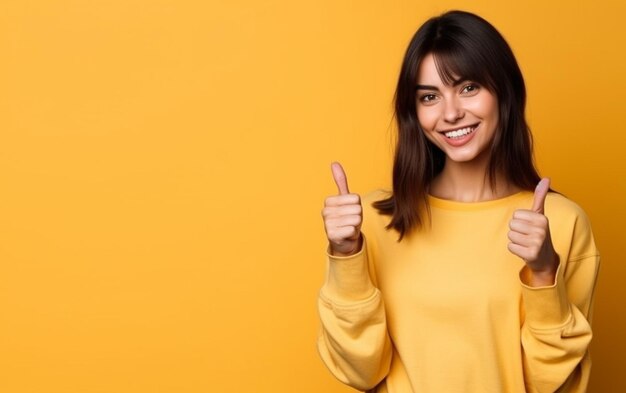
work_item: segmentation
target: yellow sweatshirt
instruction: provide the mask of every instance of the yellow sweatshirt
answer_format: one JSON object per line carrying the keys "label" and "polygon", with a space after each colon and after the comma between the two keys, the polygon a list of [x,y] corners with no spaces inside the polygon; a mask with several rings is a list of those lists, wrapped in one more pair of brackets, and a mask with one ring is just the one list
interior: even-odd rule
{"label": "yellow sweatshirt", "polygon": [[317,347],[325,364],[340,381],[357,389],[392,393],[585,392],[591,367],[588,349],[592,334],[590,324],[592,299],[599,265],[599,258],[588,219],[579,206],[559,194],[548,193],[545,203],[545,213],[548,218],[554,248],[561,259],[555,286],[532,288],[524,285],[518,276],[525,262],[508,251],[508,225],[515,209],[529,209],[533,202],[533,192],[521,192],[502,199],[475,203],[461,203],[429,197],[433,224],[398,241],[397,231],[385,229],[390,216],[380,215],[370,204],[389,195],[377,190],[363,198],[363,250],[350,257],[328,256],[328,276],[320,292],[318,305],[322,326]]}

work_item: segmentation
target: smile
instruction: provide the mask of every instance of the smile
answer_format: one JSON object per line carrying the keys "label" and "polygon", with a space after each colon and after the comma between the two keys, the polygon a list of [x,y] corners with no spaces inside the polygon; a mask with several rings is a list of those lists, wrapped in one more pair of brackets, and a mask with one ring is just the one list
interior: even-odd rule
{"label": "smile", "polygon": [[478,124],[473,125],[453,130],[439,132],[444,134],[446,138],[451,139],[459,139],[468,135],[474,132],[474,130],[478,127]]}

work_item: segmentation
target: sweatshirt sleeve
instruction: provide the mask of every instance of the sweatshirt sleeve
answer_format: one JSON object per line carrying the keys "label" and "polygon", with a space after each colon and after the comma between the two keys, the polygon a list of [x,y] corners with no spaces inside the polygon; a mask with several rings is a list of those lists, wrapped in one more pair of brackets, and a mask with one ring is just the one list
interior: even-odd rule
{"label": "sweatshirt sleeve", "polygon": [[318,340],[318,350],[323,361],[334,376],[345,384],[360,390],[372,389],[387,376],[390,366],[392,350],[391,342],[387,330],[385,312],[381,293],[373,284],[368,271],[368,254],[367,239],[364,238],[362,250],[353,256],[345,257],[328,256],[327,278],[319,294],[318,308],[322,325]]}
{"label": "sweatshirt sleeve", "polygon": [[[591,362],[588,351],[588,347],[592,337],[591,314],[594,292],[600,259],[587,218],[581,210],[568,236],[570,240],[568,245],[557,250],[561,261],[554,286],[533,288],[522,284],[522,294],[525,312],[525,317],[521,332],[525,381],[527,391],[532,393],[555,392],[585,392],[588,384]],[[567,227],[563,228],[551,228],[552,232],[568,231]]]}

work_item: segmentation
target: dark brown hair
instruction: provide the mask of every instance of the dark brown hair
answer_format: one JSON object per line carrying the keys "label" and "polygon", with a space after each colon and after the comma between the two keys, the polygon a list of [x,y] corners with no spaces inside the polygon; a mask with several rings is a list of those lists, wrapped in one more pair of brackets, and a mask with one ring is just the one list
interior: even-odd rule
{"label": "dark brown hair", "polygon": [[416,103],[416,87],[418,67],[427,54],[433,54],[439,75],[444,82],[450,84],[458,80],[471,80],[484,86],[498,98],[499,122],[490,149],[490,158],[486,175],[492,188],[496,188],[496,174],[502,173],[508,181],[522,189],[533,190],[540,179],[533,162],[532,151],[532,137],[525,118],[526,91],[522,74],[511,49],[500,33],[488,22],[477,15],[462,11],[451,11],[430,19],[419,28],[412,39],[405,54],[395,93],[395,117],[399,128],[393,168],[393,194],[389,198],[374,202],[373,206],[381,213],[392,216],[387,228],[399,231],[399,241],[411,231],[424,225],[424,212],[430,213],[428,202],[428,191],[433,178],[443,170],[446,155],[426,138],[417,118]]}

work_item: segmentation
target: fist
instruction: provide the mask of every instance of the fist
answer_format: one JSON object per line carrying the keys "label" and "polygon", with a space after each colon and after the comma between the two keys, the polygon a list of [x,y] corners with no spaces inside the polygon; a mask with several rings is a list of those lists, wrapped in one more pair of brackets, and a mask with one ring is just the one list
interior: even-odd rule
{"label": "fist", "polygon": [[359,195],[349,193],[347,179],[344,171],[340,163],[334,162],[331,166],[333,177],[338,189],[338,195],[330,196],[326,198],[324,207],[322,213],[326,234],[329,242],[330,250],[330,254],[338,256],[347,256],[355,254],[360,251],[362,244],[361,226],[362,222],[362,208]]}

